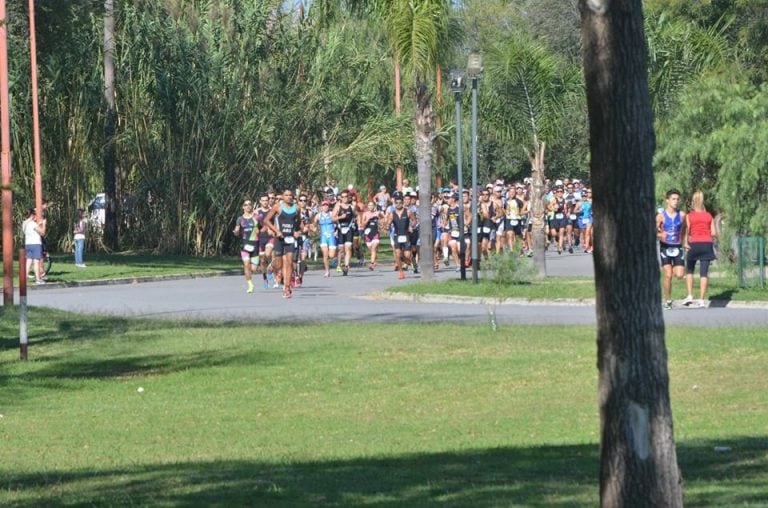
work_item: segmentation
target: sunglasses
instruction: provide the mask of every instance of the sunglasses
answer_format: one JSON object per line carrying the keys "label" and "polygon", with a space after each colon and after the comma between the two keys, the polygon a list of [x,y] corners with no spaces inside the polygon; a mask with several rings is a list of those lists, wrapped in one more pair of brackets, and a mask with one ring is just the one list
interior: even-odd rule
{"label": "sunglasses", "polygon": [[305,202],[308,201],[304,198],[300,198],[299,201],[301,202]]}

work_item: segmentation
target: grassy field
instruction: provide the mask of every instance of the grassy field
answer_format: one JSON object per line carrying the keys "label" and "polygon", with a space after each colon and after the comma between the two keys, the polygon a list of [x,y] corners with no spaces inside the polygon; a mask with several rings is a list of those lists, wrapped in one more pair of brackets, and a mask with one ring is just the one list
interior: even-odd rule
{"label": "grassy field", "polygon": [[[0,506],[124,505],[415,506],[594,506],[597,502],[598,434],[594,329],[583,327],[503,327],[494,334],[489,327],[408,324],[379,327],[353,325],[249,326],[94,318],[32,308],[29,362],[18,361],[18,317],[10,310],[0,314],[0,480]],[[679,460],[686,482],[686,503],[690,506],[768,505],[768,411],[765,396],[768,391],[766,330],[672,329],[668,333],[672,395]],[[714,446],[729,446],[731,452],[715,453]]]}
{"label": "grassy field", "polygon": [[[500,286],[482,278],[478,284],[472,284],[471,280],[465,281],[456,280],[416,283],[389,288],[388,291],[396,293],[454,295],[478,297],[518,298],[529,299],[595,299],[594,279],[585,277],[549,277],[527,283]],[[709,300],[718,301],[768,301],[768,289],[750,288],[740,288],[735,277],[710,278]],[[674,280],[673,285],[673,298],[680,300],[686,296],[685,282]],[[694,290],[698,292],[698,277],[694,282]]]}

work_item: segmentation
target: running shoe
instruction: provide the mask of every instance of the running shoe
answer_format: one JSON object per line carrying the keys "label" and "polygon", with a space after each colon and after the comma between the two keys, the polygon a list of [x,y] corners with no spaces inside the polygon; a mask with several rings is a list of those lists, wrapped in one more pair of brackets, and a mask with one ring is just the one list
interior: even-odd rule
{"label": "running shoe", "polygon": [[349,271],[349,266],[347,265],[345,265],[342,270],[343,276],[347,276]]}
{"label": "running shoe", "polygon": [[704,300],[698,300],[696,306],[696,308],[707,308],[709,303]]}
{"label": "running shoe", "polygon": [[414,274],[418,274],[419,272],[418,265],[414,264],[413,267],[413,272]]}
{"label": "running shoe", "polygon": [[249,293],[253,293],[254,289],[254,286],[252,281],[247,281],[247,288],[246,292]]}
{"label": "running shoe", "polygon": [[275,277],[273,272],[269,271],[268,273],[267,271],[267,285],[264,287],[270,287],[275,286]]}
{"label": "running shoe", "polygon": [[263,279],[263,287],[264,289],[268,289],[270,288],[270,284],[267,278]]}
{"label": "running shoe", "polygon": [[692,295],[688,295],[682,302],[682,305],[686,306],[690,306],[694,301]]}
{"label": "running shoe", "polygon": [[283,296],[284,299],[290,299],[292,296],[292,292],[289,290],[285,290],[287,291],[284,291],[282,296]]}
{"label": "running shoe", "polygon": [[673,301],[671,300],[667,300],[663,305],[663,309],[666,310],[672,310],[673,306],[672,308]]}
{"label": "running shoe", "polygon": [[[337,273],[342,273],[344,271],[341,265],[339,265],[341,264],[337,265],[337,270],[336,268]],[[346,276],[346,273],[345,274]]]}
{"label": "running shoe", "polygon": [[38,285],[43,285],[47,283],[44,280],[40,279],[36,279],[35,284]]}
{"label": "running shoe", "polygon": [[575,253],[574,252],[574,250],[572,246],[571,246],[568,248],[568,252],[571,254]]}
{"label": "running shoe", "polygon": [[563,254],[562,253],[562,250],[561,249],[557,249],[558,256],[559,255]]}
{"label": "running shoe", "polygon": [[326,278],[330,277],[330,271],[325,271],[324,276]]}
{"label": "running shoe", "polygon": [[370,263],[368,267],[370,271],[373,271],[374,269],[374,264],[372,263]]}

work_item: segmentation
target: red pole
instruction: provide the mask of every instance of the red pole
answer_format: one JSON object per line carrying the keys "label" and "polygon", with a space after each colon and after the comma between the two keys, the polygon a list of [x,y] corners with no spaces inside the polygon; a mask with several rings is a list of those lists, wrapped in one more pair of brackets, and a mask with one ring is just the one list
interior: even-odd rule
{"label": "red pole", "polygon": [[27,360],[28,356],[28,327],[27,304],[27,287],[26,260],[26,254],[25,249],[19,249],[19,294],[19,308],[20,324],[19,328],[20,348],[20,360]]}
{"label": "red pole", "polygon": [[3,267],[3,305],[9,307],[13,305],[13,265],[14,251],[12,215],[12,202],[10,152],[10,130],[8,68],[6,0],[0,0],[0,151],[0,158],[2,185],[2,245]]}
{"label": "red pole", "polygon": [[35,180],[35,198],[36,214],[38,223],[43,220],[42,199],[41,164],[39,126],[38,95],[37,63],[36,52],[35,18],[34,9],[34,0],[29,0],[30,45],[31,71],[32,106],[33,118],[33,140]]}

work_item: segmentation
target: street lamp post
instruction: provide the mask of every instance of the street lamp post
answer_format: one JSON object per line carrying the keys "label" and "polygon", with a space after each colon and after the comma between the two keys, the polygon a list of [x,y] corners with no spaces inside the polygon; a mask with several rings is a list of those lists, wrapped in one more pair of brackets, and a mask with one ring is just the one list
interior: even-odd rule
{"label": "street lamp post", "polygon": [[479,257],[478,252],[478,231],[477,196],[477,101],[478,83],[483,71],[483,66],[482,55],[475,53],[469,55],[467,70],[467,74],[472,78],[472,185],[471,201],[472,223],[472,230],[471,234],[472,240],[472,277],[474,283],[478,283]]}
{"label": "street lamp post", "polygon": [[456,115],[456,149],[457,173],[457,182],[459,190],[459,199],[460,207],[458,216],[459,238],[459,248],[460,276],[461,280],[466,280],[466,268],[465,264],[466,248],[466,244],[464,240],[464,219],[462,194],[463,190],[462,151],[462,140],[461,129],[462,125],[461,104],[461,94],[465,88],[464,75],[463,71],[457,70],[451,70],[451,89],[454,94]]}

